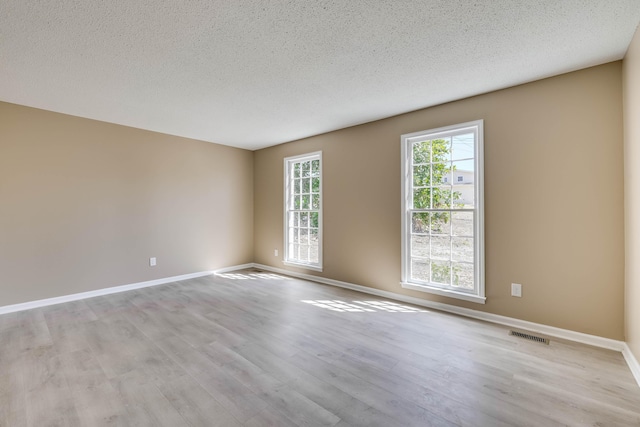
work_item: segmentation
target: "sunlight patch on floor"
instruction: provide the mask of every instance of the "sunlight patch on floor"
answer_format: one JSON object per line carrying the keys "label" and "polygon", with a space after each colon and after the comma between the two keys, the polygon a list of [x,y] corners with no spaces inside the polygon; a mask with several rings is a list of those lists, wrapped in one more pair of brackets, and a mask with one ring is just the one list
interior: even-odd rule
{"label": "sunlight patch on floor", "polygon": [[381,311],[390,312],[416,313],[417,312],[429,312],[426,310],[387,301],[353,301],[349,302],[337,300],[300,300],[302,302],[333,311],[344,312],[377,312]]}
{"label": "sunlight patch on floor", "polygon": [[272,280],[289,280],[289,278],[271,273],[267,273],[258,272],[254,273],[217,273],[216,276],[227,279],[238,280],[255,280],[259,279]]}

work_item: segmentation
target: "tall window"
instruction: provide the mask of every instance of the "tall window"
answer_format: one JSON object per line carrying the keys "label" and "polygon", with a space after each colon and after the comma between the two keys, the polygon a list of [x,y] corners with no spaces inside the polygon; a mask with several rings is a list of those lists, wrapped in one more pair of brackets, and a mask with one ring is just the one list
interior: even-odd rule
{"label": "tall window", "polygon": [[285,246],[284,263],[321,271],[322,267],[322,152],[317,152],[300,156],[285,158]]}
{"label": "tall window", "polygon": [[476,302],[484,303],[484,231],[483,208],[483,120],[409,134],[402,136],[402,197],[402,287],[409,288]]}

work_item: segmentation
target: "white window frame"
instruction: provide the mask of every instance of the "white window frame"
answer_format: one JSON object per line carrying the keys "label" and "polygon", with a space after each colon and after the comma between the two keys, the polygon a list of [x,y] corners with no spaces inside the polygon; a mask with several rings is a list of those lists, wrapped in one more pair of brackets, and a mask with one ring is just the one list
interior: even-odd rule
{"label": "white window frame", "polygon": [[[407,134],[401,136],[402,164],[402,237],[401,260],[402,258],[401,287],[459,299],[483,304],[486,302],[485,291],[484,212],[484,164],[483,119],[470,122]],[[475,133],[474,173],[474,266],[474,292],[455,289],[451,286],[417,281],[411,279],[411,215],[413,211],[413,173],[412,166],[413,154],[412,143],[467,133]]]}
{"label": "white window frame", "polygon": [[[301,155],[288,157],[284,159],[284,239],[283,264],[291,266],[313,270],[322,272],[323,266],[323,194],[322,151],[318,151]],[[289,223],[290,213],[297,211],[292,208],[291,198],[293,194],[291,186],[293,174],[293,164],[312,160],[319,160],[319,176],[320,180],[319,191],[319,199],[320,197],[319,209],[299,210],[300,211],[318,212],[318,263],[305,262],[293,257],[289,250],[289,231],[290,225]]]}

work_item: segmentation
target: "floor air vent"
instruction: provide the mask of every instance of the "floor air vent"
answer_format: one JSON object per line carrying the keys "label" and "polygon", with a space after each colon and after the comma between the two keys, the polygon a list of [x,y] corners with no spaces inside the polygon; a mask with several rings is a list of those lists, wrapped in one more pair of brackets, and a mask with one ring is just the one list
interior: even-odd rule
{"label": "floor air vent", "polygon": [[549,340],[550,339],[541,337],[526,333],[511,330],[508,335],[511,335],[529,340],[542,343],[548,345],[549,344]]}

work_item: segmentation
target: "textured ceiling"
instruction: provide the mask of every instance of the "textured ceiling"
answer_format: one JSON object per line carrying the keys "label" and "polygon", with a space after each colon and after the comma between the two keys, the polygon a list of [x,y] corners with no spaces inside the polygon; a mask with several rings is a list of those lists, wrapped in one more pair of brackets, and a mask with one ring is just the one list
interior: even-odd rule
{"label": "textured ceiling", "polygon": [[275,0],[107,1],[99,0],[1,0],[0,5],[0,100],[110,122],[250,149],[256,149],[386,117],[622,58],[640,20],[640,0],[389,0],[295,1]]}

